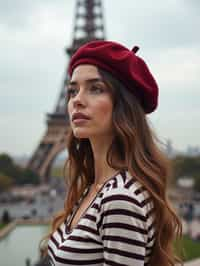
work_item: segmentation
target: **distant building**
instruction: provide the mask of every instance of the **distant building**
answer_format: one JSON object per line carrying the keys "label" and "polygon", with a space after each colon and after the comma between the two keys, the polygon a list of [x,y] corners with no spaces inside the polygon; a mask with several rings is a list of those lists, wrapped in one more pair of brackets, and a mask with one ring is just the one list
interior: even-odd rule
{"label": "distant building", "polygon": [[11,187],[10,193],[11,197],[20,197],[24,199],[28,199],[35,198],[36,195],[39,194],[44,193],[48,193],[49,191],[49,186],[44,184],[45,185],[36,186],[32,185],[16,186],[12,188]]}
{"label": "distant building", "polygon": [[173,158],[180,155],[181,157],[181,155],[186,156],[192,156],[190,157],[200,156],[200,147],[198,146],[194,146],[188,145],[187,149],[185,151],[181,151],[174,148],[174,147],[171,140],[167,138],[165,146],[164,151],[167,155],[169,158]]}
{"label": "distant building", "polygon": [[166,143],[166,152],[169,157],[172,158],[174,153],[172,145],[172,142],[169,138]]}
{"label": "distant building", "polygon": [[164,151],[169,158],[173,158],[177,156],[177,155],[181,153],[173,147],[172,141],[171,139],[167,139],[166,142],[165,146],[165,150]]}
{"label": "distant building", "polygon": [[191,157],[195,156],[193,157],[198,156],[200,155],[200,147],[196,146],[190,146],[190,144],[187,148],[186,153],[187,156],[193,156]]}
{"label": "distant building", "polygon": [[180,177],[177,181],[178,188],[179,186],[180,188],[190,190],[188,189],[193,189],[194,185],[195,185],[195,181],[193,177],[185,176],[181,176],[183,177]]}

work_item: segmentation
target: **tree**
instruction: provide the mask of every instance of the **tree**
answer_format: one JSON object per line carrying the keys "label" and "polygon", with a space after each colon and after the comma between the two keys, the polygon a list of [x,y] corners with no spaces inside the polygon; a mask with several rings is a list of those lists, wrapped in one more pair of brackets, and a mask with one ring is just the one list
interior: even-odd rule
{"label": "tree", "polygon": [[2,154],[0,154],[0,172],[1,172],[8,176],[12,176],[14,165],[13,161],[10,156],[4,153]]}
{"label": "tree", "polygon": [[195,186],[194,186],[196,191],[200,192],[200,173],[199,175],[195,177]]}
{"label": "tree", "polygon": [[189,156],[185,156],[181,155],[183,156],[178,156],[176,157],[172,160],[174,177],[176,180],[181,177],[186,176],[194,178],[195,184],[194,188],[195,190],[200,192],[200,156],[193,157]]}
{"label": "tree", "polygon": [[11,177],[13,179],[14,183],[17,183],[17,179],[19,179],[22,175],[22,170],[19,166],[15,165],[12,159],[9,155],[5,154],[0,154],[0,172],[3,173],[7,176]]}
{"label": "tree", "polygon": [[[7,184],[11,184],[11,180],[13,181],[12,184],[20,185],[27,184],[38,184],[40,183],[40,179],[38,175],[33,171],[29,169],[24,169],[21,167],[15,164],[10,156],[4,153],[2,154],[0,154],[0,173],[2,173],[3,177],[1,178],[2,186],[3,187],[7,186],[5,185]],[[9,181],[8,183],[8,178],[10,178]],[[1,188],[1,184],[0,186]]]}
{"label": "tree", "polygon": [[6,169],[10,167],[12,164],[13,166],[13,161],[11,157],[8,155],[4,153],[3,153],[1,154],[0,155],[0,169],[3,170],[1,169]]}
{"label": "tree", "polygon": [[187,156],[177,156],[172,160],[174,173],[175,178],[177,178],[181,176],[197,176],[199,173],[200,175],[200,156],[193,157]]}
{"label": "tree", "polygon": [[40,179],[38,175],[33,171],[29,169],[24,169],[22,173],[23,178],[23,182],[24,184],[28,183],[31,184],[35,184],[35,185],[40,183]]}
{"label": "tree", "polygon": [[7,190],[12,186],[13,182],[12,178],[8,176],[3,173],[0,173],[0,192],[6,191]]}

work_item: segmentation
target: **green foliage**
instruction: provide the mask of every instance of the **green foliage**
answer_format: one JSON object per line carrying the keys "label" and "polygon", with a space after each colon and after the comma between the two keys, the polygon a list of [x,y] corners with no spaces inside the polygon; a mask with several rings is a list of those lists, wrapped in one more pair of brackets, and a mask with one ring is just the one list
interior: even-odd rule
{"label": "green foliage", "polygon": [[15,165],[12,159],[9,155],[5,154],[0,154],[0,172],[4,173],[6,175],[11,177],[16,178],[21,175],[21,173],[20,168]]}
{"label": "green foliage", "polygon": [[5,174],[7,176],[11,177],[15,183],[17,179],[19,179],[22,175],[22,170],[19,166],[15,165],[11,157],[6,154],[0,154],[0,172]]}
{"label": "green foliage", "polygon": [[0,154],[0,169],[6,169],[10,167],[10,165],[14,164],[13,163],[13,159],[12,161],[11,157],[4,153],[2,154]]}
{"label": "green foliage", "polygon": [[27,183],[27,180],[29,184],[39,184],[40,180],[38,175],[33,171],[29,169],[25,169],[23,172],[23,182],[26,183]]}
{"label": "green foliage", "polygon": [[191,177],[195,179],[195,189],[198,191],[200,191],[200,156],[193,157],[187,156],[176,156],[172,161],[173,170],[173,174],[176,181],[179,177],[187,176]]}
{"label": "green foliage", "polygon": [[184,235],[182,238],[177,241],[174,242],[174,248],[175,254],[182,258],[183,261],[188,261],[197,258],[199,258],[200,254],[199,255],[200,245],[200,241],[195,241],[188,237],[189,236]]}
{"label": "green foliage", "polygon": [[199,175],[198,174],[195,178],[195,189],[200,192],[200,172]]}
{"label": "green foliage", "polygon": [[8,176],[3,173],[0,173],[0,193],[1,191],[5,191],[7,190],[11,187],[13,183],[13,179],[12,178]]}
{"label": "green foliage", "polygon": [[174,173],[175,177],[186,176],[195,176],[198,174],[200,174],[200,156],[195,157],[183,156],[178,156],[174,158],[172,162],[174,167]]}
{"label": "green foliage", "polygon": [[5,224],[1,223],[0,224],[0,231],[4,226],[5,228]]}
{"label": "green foliage", "polygon": [[24,169],[15,164],[11,157],[9,155],[5,154],[0,154],[0,174],[1,172],[0,179],[0,190],[3,191],[10,187],[13,184],[17,185],[28,184],[39,184],[40,180],[39,176],[36,173],[29,169]]}
{"label": "green foliage", "polygon": [[184,236],[183,239],[183,244],[185,253],[185,257],[184,259],[185,261],[197,258],[200,256],[199,252],[200,250],[200,242],[195,241],[186,236]]}

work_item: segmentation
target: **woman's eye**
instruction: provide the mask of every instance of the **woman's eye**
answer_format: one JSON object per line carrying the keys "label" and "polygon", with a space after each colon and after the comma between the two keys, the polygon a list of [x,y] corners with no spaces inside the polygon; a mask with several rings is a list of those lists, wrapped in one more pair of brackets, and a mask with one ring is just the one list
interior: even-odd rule
{"label": "woman's eye", "polygon": [[91,92],[92,91],[100,93],[104,91],[103,88],[95,86],[92,86],[91,88]]}
{"label": "woman's eye", "polygon": [[75,95],[76,90],[71,88],[70,90],[69,88],[67,93],[69,98],[70,97],[74,95]]}
{"label": "woman's eye", "polygon": [[[88,88],[91,93],[99,94],[105,91],[104,90],[102,87],[98,86],[92,86]],[[67,100],[69,100],[71,98],[75,97],[75,96],[78,92],[79,91],[75,88],[69,88],[67,91]]]}

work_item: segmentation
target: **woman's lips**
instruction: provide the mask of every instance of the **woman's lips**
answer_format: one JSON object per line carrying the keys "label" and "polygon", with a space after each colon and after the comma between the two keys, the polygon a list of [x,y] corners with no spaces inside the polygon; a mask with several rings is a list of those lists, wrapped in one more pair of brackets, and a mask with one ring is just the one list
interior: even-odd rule
{"label": "woman's lips", "polygon": [[72,121],[74,121],[76,119],[90,119],[90,117],[83,113],[79,112],[75,113],[72,115]]}
{"label": "woman's lips", "polygon": [[73,120],[73,123],[76,124],[81,124],[86,122],[90,119],[82,118],[77,118]]}

